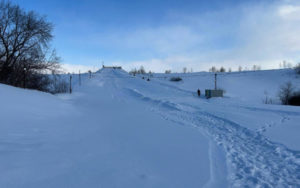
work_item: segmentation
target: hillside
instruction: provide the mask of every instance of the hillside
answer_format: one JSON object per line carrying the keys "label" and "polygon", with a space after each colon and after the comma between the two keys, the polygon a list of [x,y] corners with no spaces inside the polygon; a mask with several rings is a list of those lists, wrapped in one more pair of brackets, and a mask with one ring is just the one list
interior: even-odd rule
{"label": "hillside", "polygon": [[[277,92],[280,85],[290,80],[296,85],[300,86],[300,79],[290,70],[280,70],[233,73],[224,73],[218,76],[218,86],[226,90],[225,98],[205,99],[194,94],[199,87],[203,93],[205,88],[213,88],[214,78],[213,73],[155,74],[147,81],[139,76],[134,77],[123,71],[103,68],[89,79],[87,74],[82,76],[82,85],[78,86],[78,79],[74,76],[74,92],[70,94],[54,95],[0,85],[0,114],[1,118],[0,133],[0,174],[0,187],[160,187],[164,188],[199,187],[223,187],[268,186],[295,187],[300,186],[300,160],[299,156],[300,146],[299,130],[300,108],[296,107],[261,103],[266,93],[276,101]],[[179,76],[183,78],[183,82],[169,82],[170,76]]]}

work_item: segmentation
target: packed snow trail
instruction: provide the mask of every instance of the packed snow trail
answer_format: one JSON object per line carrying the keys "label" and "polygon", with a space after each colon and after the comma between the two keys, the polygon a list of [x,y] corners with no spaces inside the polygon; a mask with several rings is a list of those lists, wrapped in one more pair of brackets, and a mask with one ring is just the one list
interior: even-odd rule
{"label": "packed snow trail", "polygon": [[[159,98],[157,94],[153,94],[155,97],[145,95],[142,91],[150,88],[154,91],[165,91],[163,84],[151,84],[146,82],[137,84],[140,80],[133,82],[126,80],[128,79],[118,80],[125,75],[114,73],[115,77],[114,82],[121,82],[118,86],[125,86],[123,90],[127,95],[143,101],[151,105],[152,109],[161,114],[164,118],[176,123],[196,127],[208,135],[219,144],[223,146],[226,153],[230,174],[229,179],[233,187],[238,187],[247,186],[251,187],[255,186],[268,187],[296,187],[300,186],[300,152],[291,150],[281,144],[271,142],[258,132],[252,131],[226,118],[219,117],[211,110],[204,107],[200,108],[192,104],[186,103],[177,103],[167,99],[165,97]],[[172,93],[180,94],[190,93],[188,91],[178,90],[174,87],[167,87],[170,95]]]}

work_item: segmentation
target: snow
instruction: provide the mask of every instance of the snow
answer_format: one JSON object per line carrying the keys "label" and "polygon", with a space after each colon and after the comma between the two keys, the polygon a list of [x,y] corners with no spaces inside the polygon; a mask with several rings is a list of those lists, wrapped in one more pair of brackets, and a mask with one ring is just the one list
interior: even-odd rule
{"label": "snow", "polygon": [[[300,79],[290,70],[282,70],[224,73],[218,75],[218,87],[226,90],[225,97],[208,99],[196,97],[196,91],[199,87],[203,95],[205,89],[214,87],[214,75],[210,73],[164,74],[155,74],[147,81],[138,76],[133,77],[123,70],[103,69],[95,73],[90,80],[87,74],[81,74],[82,86],[78,85],[77,75],[73,76],[74,90],[72,94],[52,95],[40,92],[0,85],[0,154],[0,187],[170,187],[296,187],[300,186],[300,138],[297,134],[300,130],[300,108],[275,104],[262,104],[266,92],[278,104],[276,97],[279,86],[288,81],[300,86]],[[183,82],[169,82],[171,76],[179,76],[183,78]]]}

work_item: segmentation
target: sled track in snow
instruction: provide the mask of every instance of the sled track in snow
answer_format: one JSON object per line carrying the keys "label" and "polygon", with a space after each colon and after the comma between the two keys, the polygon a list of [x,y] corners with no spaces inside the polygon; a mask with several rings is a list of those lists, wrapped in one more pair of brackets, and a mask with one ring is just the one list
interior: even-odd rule
{"label": "sled track in snow", "polygon": [[154,110],[159,113],[162,117],[166,119],[182,125],[191,126],[195,127],[203,131],[220,145],[222,145],[226,153],[228,168],[229,166],[229,180],[233,187],[255,187],[300,187],[300,152],[291,150],[283,145],[276,143],[270,141],[258,132],[252,131],[230,120],[219,117],[211,113],[205,111],[200,108],[191,105],[183,104],[177,104],[170,101],[165,101],[145,96],[136,90],[130,89],[125,89],[125,93],[140,100],[154,105]]}

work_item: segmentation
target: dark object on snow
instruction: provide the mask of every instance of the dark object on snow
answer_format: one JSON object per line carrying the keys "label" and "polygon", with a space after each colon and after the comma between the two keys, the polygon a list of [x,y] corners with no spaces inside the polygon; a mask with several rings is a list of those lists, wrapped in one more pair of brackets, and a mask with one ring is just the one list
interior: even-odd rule
{"label": "dark object on snow", "polygon": [[300,106],[300,94],[296,94],[298,95],[295,95],[289,98],[288,100],[288,104],[291,105],[296,106]]}
{"label": "dark object on snow", "polygon": [[200,89],[198,89],[197,92],[197,93],[200,98],[201,93]]}
{"label": "dark object on snow", "polygon": [[294,92],[294,88],[295,89],[293,85],[290,81],[280,86],[280,89],[278,95],[280,100],[283,105],[289,105],[289,99],[294,96],[295,96]]}
{"label": "dark object on snow", "polygon": [[144,79],[144,77],[141,78]]}
{"label": "dark object on snow", "polygon": [[103,69],[122,69],[122,67],[120,66],[106,66],[102,65]]}
{"label": "dark object on snow", "polygon": [[150,81],[149,77],[147,80],[148,81]]}
{"label": "dark object on snow", "polygon": [[177,81],[182,81],[182,78],[178,77],[172,77],[171,76],[170,81],[179,82]]}
{"label": "dark object on snow", "polygon": [[206,98],[217,97],[223,97],[223,90],[205,90],[205,94]]}
{"label": "dark object on snow", "polygon": [[69,89],[69,92],[71,95],[72,91],[72,75],[70,75]]}

